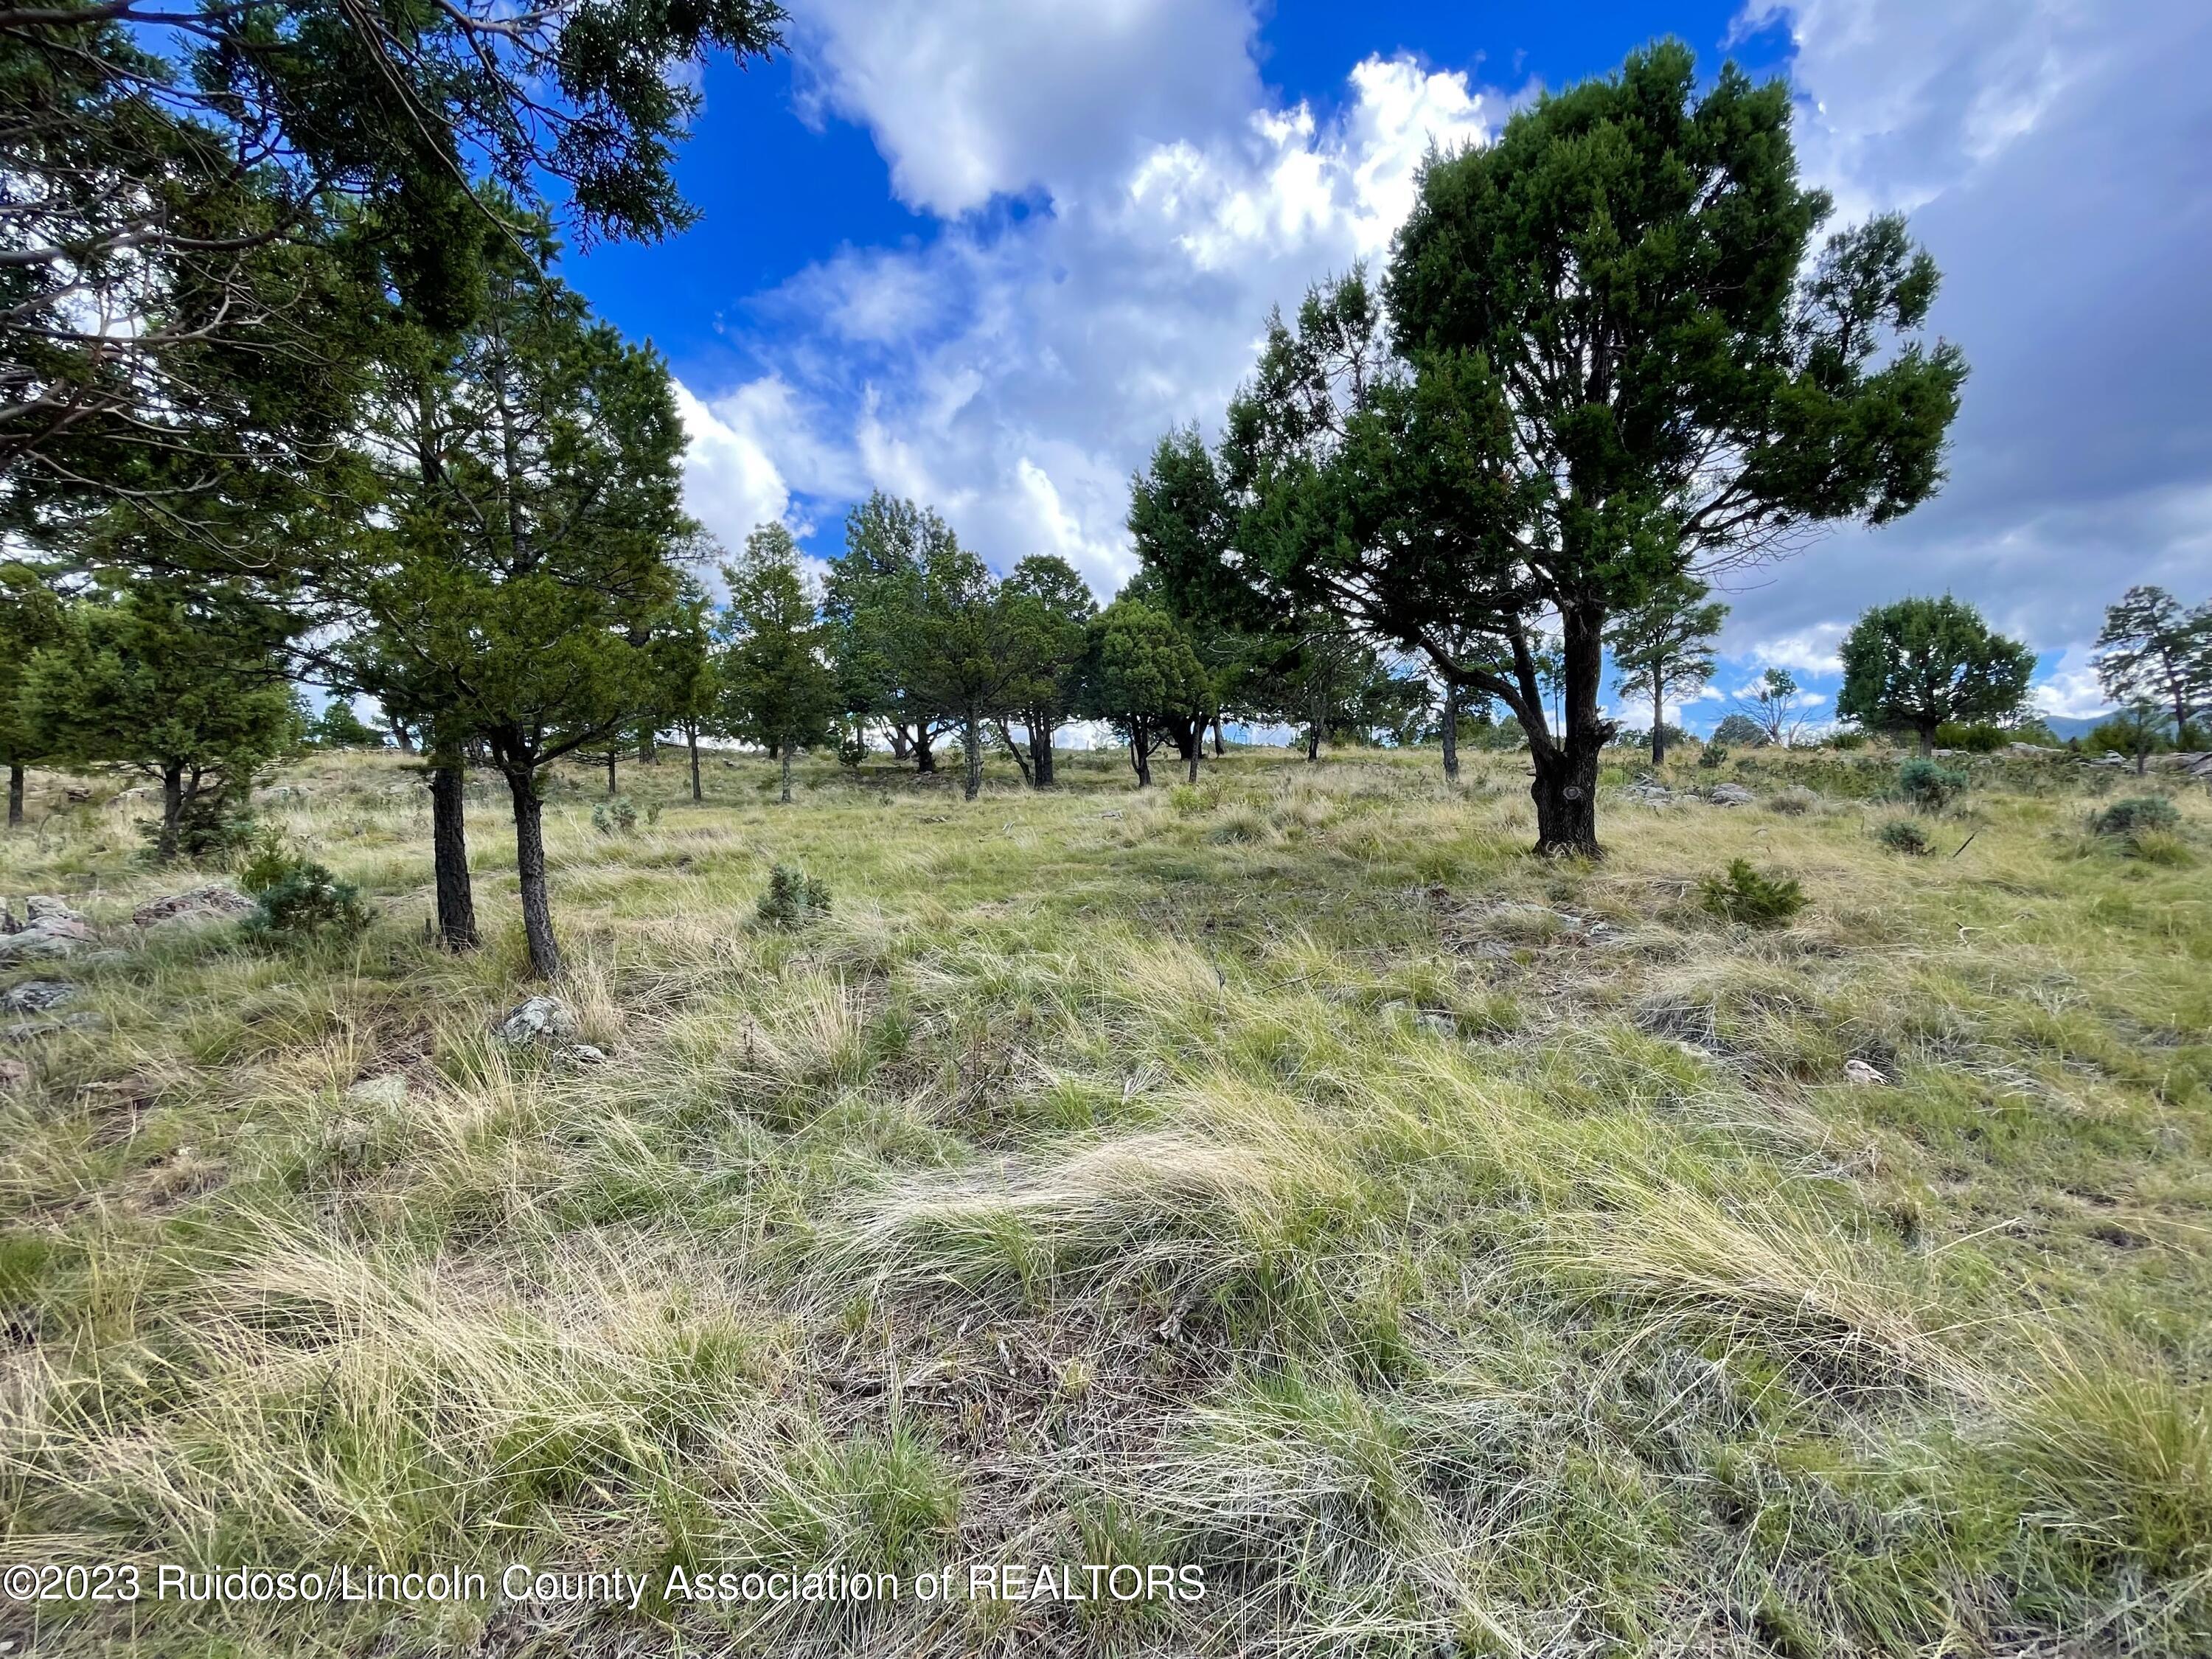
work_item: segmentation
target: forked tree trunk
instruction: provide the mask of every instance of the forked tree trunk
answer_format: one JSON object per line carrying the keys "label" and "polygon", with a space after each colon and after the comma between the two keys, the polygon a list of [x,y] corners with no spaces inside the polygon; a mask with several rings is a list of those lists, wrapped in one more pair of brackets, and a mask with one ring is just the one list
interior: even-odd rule
{"label": "forked tree trunk", "polygon": [[912,750],[919,775],[934,775],[937,769],[936,758],[932,746],[933,737],[926,723],[917,727],[913,738]]}
{"label": "forked tree trunk", "polygon": [[700,757],[696,724],[686,724],[685,732],[689,757],[691,797],[695,803],[702,802],[703,799],[701,780]]}
{"label": "forked tree trunk", "polygon": [[902,763],[910,758],[913,745],[906,727],[902,723],[893,723],[889,726],[890,751],[894,760]]}
{"label": "forked tree trunk", "polygon": [[465,776],[459,764],[434,766],[429,775],[433,824],[434,877],[439,942],[447,951],[460,952],[475,949],[480,944],[465,834]]}
{"label": "forked tree trunk", "polygon": [[1043,717],[1029,724],[1029,730],[1035,787],[1041,789],[1053,787],[1055,781],[1054,751],[1054,726],[1049,717]]}
{"label": "forked tree trunk", "polygon": [[21,763],[11,763],[9,767],[7,817],[7,823],[9,828],[19,827],[23,821],[26,769]]}
{"label": "forked tree trunk", "polygon": [[994,728],[1004,746],[1015,761],[1025,785],[1033,788],[1038,787],[1030,757],[1024,752],[1024,747],[1012,739],[1010,729],[1003,719],[994,719]]}
{"label": "forked tree trunk", "polygon": [[1150,747],[1144,724],[1140,721],[1132,724],[1130,744],[1131,762],[1140,789],[1149,787],[1152,782],[1149,762]]}
{"label": "forked tree trunk", "polygon": [[1457,782],[1459,775],[1459,764],[1457,745],[1457,727],[1459,717],[1459,690],[1456,682],[1447,679],[1445,685],[1441,729],[1443,766],[1447,782]]}
{"label": "forked tree trunk", "polygon": [[556,978],[562,967],[550,913],[542,826],[542,805],[536,791],[533,769],[518,768],[507,770],[513,805],[520,898],[531,975],[541,979]]}
{"label": "forked tree trunk", "polygon": [[793,770],[792,745],[787,743],[781,745],[779,753],[781,785],[780,804],[792,804],[792,774]]}

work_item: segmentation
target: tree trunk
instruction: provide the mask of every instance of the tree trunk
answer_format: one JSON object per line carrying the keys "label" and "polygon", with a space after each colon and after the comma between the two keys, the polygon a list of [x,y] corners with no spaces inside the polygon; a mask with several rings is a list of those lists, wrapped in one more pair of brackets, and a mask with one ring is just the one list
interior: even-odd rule
{"label": "tree trunk", "polygon": [[171,763],[162,772],[162,820],[156,847],[156,862],[165,866],[173,862],[178,852],[179,822],[184,802],[182,763]]}
{"label": "tree trunk", "polygon": [[390,720],[388,723],[398,750],[403,754],[413,754],[414,747],[411,734],[404,722],[396,718]]}
{"label": "tree trunk", "polygon": [[1002,743],[1016,762],[1025,785],[1033,788],[1037,787],[1035,773],[1030,758],[1024,753],[1022,745],[1016,744],[1004,720],[994,720],[994,728]]}
{"label": "tree trunk", "polygon": [[465,835],[465,775],[458,764],[434,766],[429,775],[433,823],[434,878],[439,939],[444,949],[456,952],[473,950],[480,944]]}
{"label": "tree trunk", "polygon": [[963,718],[964,771],[963,793],[964,799],[973,801],[980,792],[982,772],[982,753],[980,717],[971,707]]}
{"label": "tree trunk", "polygon": [[542,826],[542,805],[536,791],[533,768],[507,770],[513,805],[521,905],[532,976],[543,979],[556,978],[561,969],[561,959],[550,915]]}
{"label": "tree trunk", "polygon": [[617,751],[611,748],[606,755],[605,761],[607,781],[607,794],[611,799],[617,794]]}
{"label": "tree trunk", "polygon": [[1447,781],[1455,783],[1460,776],[1457,744],[1457,728],[1459,719],[1459,689],[1455,681],[1446,679],[1443,710],[1442,737],[1443,767]]}
{"label": "tree trunk", "polygon": [[1595,811],[1599,752],[1594,744],[1579,753],[1548,745],[1540,750],[1531,748],[1536,772],[1530,792],[1537,810],[1539,838],[1535,851],[1545,855],[1598,856]]}
{"label": "tree trunk", "polygon": [[792,804],[792,774],[793,769],[792,745],[787,743],[781,744],[779,757],[781,784],[780,804]]}
{"label": "tree trunk", "polygon": [[919,775],[934,775],[937,769],[936,760],[932,745],[933,738],[926,723],[916,727],[912,742],[912,750]]}
{"label": "tree trunk", "polygon": [[21,763],[11,763],[9,767],[7,817],[7,825],[11,829],[20,826],[23,822],[26,769]]}
{"label": "tree trunk", "polygon": [[1317,763],[1322,739],[1326,716],[1327,701],[1325,689],[1318,684],[1314,689],[1310,712],[1310,724],[1306,757],[1308,763]]}
{"label": "tree trunk", "polygon": [[1139,721],[1132,724],[1130,747],[1131,759],[1139,788],[1146,788],[1152,785],[1149,761],[1150,746],[1144,725]]}
{"label": "tree trunk", "polygon": [[704,799],[702,785],[696,723],[688,723],[685,728],[690,779],[691,796],[696,804]]}
{"label": "tree trunk", "polygon": [[1187,761],[1187,781],[1194,785],[1199,780],[1201,757],[1204,750],[1203,732],[1202,728],[1197,735],[1197,740],[1191,744]]}
{"label": "tree trunk", "polygon": [[1923,757],[1932,757],[1936,726],[1931,723],[1923,723],[1917,729],[1919,754]]}
{"label": "tree trunk", "polygon": [[1040,789],[1051,788],[1055,783],[1054,751],[1054,726],[1048,716],[1029,725],[1029,731],[1036,787]]}
{"label": "tree trunk", "polygon": [[641,764],[657,764],[658,759],[657,733],[649,728],[641,732],[637,751],[637,759]]}
{"label": "tree trunk", "polygon": [[1537,810],[1539,836],[1535,851],[1545,855],[1601,856],[1595,830],[1596,777],[1606,728],[1597,709],[1602,665],[1602,611],[1595,607],[1576,606],[1562,610],[1563,659],[1559,694],[1564,730],[1554,738],[1531,732],[1530,750],[1534,773],[1530,791]]}
{"label": "tree trunk", "polygon": [[1663,689],[1655,681],[1653,690],[1654,722],[1650,737],[1652,763],[1655,769],[1662,765],[1665,751],[1663,708]]}
{"label": "tree trunk", "polygon": [[1224,723],[1222,715],[1217,713],[1212,723],[1215,758],[1219,759],[1225,756]]}
{"label": "tree trunk", "polygon": [[910,757],[913,747],[911,739],[905,726],[900,723],[893,723],[889,726],[890,750],[894,760],[902,763]]}

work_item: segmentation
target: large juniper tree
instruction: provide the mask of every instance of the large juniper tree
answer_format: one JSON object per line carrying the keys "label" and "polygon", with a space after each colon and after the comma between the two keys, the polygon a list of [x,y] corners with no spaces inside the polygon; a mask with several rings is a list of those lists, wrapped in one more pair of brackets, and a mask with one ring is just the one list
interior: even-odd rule
{"label": "large juniper tree", "polygon": [[533,258],[513,258],[494,269],[478,314],[422,368],[412,397],[394,397],[386,410],[406,431],[401,453],[435,454],[434,483],[420,473],[387,541],[386,562],[359,594],[377,654],[443,741],[480,741],[509,785],[526,933],[532,972],[550,977],[560,970],[547,887],[539,778],[549,763],[631,730],[654,708],[655,629],[667,625],[679,592],[678,557],[697,532],[680,508],[680,461],[685,440],[665,365],[650,349],[629,347]]}
{"label": "large juniper tree", "polygon": [[[1682,573],[1780,552],[1803,526],[1844,518],[1889,521],[1932,493],[1965,370],[1955,348],[1920,340],[1937,272],[1893,216],[1840,233],[1807,258],[1831,202],[1797,180],[1784,86],[1754,86],[1731,64],[1700,94],[1688,50],[1670,42],[1633,55],[1617,75],[1546,97],[1511,118],[1493,144],[1432,160],[1395,250],[1387,283],[1388,322],[1362,276],[1322,288],[1291,325],[1273,323],[1259,370],[1231,412],[1228,444],[1246,506],[1237,550],[1249,573],[1425,653],[1441,675],[1510,708],[1531,745],[1540,851],[1595,853],[1596,763],[1612,728],[1598,710],[1605,630],[1611,617]],[[1539,629],[1561,640],[1562,719],[1549,718],[1535,656]]]}
{"label": "large juniper tree", "polygon": [[2036,658],[2027,645],[1994,633],[1973,607],[1947,594],[1940,599],[1912,598],[1869,610],[1853,627],[1840,648],[1844,676],[1835,702],[1838,713],[1875,729],[1914,732],[1923,755],[1932,750],[1937,728],[1948,722],[1996,721],[2014,717],[2026,706]]}
{"label": "large juniper tree", "polygon": [[1025,757],[1000,720],[1000,735],[1035,788],[1049,788],[1054,784],[1054,737],[1077,700],[1090,628],[1098,609],[1087,585],[1070,564],[1056,556],[1036,555],[1021,560],[1000,585],[1000,596],[1018,671],[1004,690],[1005,704],[1024,727],[1029,754]]}

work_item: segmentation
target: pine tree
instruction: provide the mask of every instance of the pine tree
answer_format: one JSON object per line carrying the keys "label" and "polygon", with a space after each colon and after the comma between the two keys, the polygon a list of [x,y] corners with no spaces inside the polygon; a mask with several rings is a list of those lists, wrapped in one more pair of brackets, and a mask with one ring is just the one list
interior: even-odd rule
{"label": "pine tree", "polygon": [[1679,702],[1701,690],[1715,673],[1714,641],[1729,607],[1709,599],[1710,587],[1685,574],[1655,587],[1642,601],[1615,614],[1605,633],[1617,672],[1616,694],[1643,694],[1652,702],[1651,760],[1655,769],[1664,763],[1666,740],[1666,712],[1669,698]]}
{"label": "pine tree", "polygon": [[1843,642],[1844,681],[1836,700],[1837,712],[1876,730],[1912,730],[1923,756],[1932,752],[1936,728],[1948,721],[2002,720],[2014,716],[2026,706],[2036,658],[2026,645],[1993,633],[1973,607],[1947,595],[1939,599],[1908,599],[1864,612]]}

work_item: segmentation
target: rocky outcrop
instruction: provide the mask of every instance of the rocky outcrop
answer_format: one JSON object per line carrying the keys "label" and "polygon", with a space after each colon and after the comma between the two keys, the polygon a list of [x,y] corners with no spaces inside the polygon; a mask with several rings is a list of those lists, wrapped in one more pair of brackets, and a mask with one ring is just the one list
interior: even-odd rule
{"label": "rocky outcrop", "polygon": [[68,957],[92,941],[93,933],[87,918],[59,899],[47,896],[30,896],[25,901],[26,921],[17,922],[3,901],[0,901],[0,965],[37,959]]}
{"label": "rocky outcrop", "polygon": [[133,925],[143,930],[167,922],[193,922],[233,920],[251,913],[256,908],[254,901],[229,884],[218,882],[208,884],[140,905],[132,914]]}

